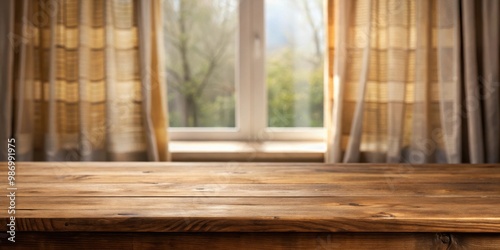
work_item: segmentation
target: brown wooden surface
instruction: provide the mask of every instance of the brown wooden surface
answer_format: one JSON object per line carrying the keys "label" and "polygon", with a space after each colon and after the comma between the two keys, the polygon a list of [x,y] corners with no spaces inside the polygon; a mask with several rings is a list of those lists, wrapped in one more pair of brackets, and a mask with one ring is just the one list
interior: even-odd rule
{"label": "brown wooden surface", "polygon": [[[16,230],[23,231],[193,232],[245,232],[249,231],[288,232],[500,232],[500,165],[374,165],[356,164],[334,165],[317,164],[223,163],[23,163],[19,162],[16,171]],[[6,178],[6,166],[3,162],[0,174]],[[8,209],[0,209],[0,213],[5,220]],[[1,206],[7,208],[7,199],[0,199]],[[8,187],[2,181],[3,191]]]}
{"label": "brown wooden surface", "polygon": [[499,249],[500,243],[500,236],[493,234],[450,234],[428,233],[300,233],[100,233],[78,232],[21,232],[18,237],[19,241],[13,244],[8,244],[8,249],[52,249],[71,250],[82,249],[118,249],[122,250],[131,249],[143,250],[148,249],[181,249],[185,250],[216,249],[249,249],[253,250],[260,249],[306,249],[310,250],[351,249],[444,249],[456,250],[463,249]]}
{"label": "brown wooden surface", "polygon": [[[17,249],[35,249],[48,243],[54,249],[85,248],[89,245],[119,249],[199,249],[203,246],[213,249],[364,249],[500,249],[500,165],[421,165],[347,164],[333,165],[309,163],[75,163],[18,163],[16,170],[16,244]],[[0,176],[3,180],[0,187],[7,195],[7,166],[1,162]],[[1,223],[7,223],[7,198],[0,198]]]}

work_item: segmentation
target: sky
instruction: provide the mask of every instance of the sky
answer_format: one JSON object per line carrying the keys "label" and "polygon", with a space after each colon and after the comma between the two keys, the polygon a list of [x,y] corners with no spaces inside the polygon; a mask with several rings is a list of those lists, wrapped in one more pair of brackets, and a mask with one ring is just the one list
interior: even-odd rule
{"label": "sky", "polygon": [[[293,4],[291,0],[265,0],[265,16],[266,20],[265,24],[266,32],[266,47],[268,52],[278,49],[283,45],[287,43],[287,36],[296,45],[305,50],[314,49],[313,46],[311,31],[310,26],[307,22],[304,12],[295,5]],[[317,8],[312,8],[313,16],[318,24],[322,22],[321,17],[321,10]],[[311,3],[310,7],[314,7]]]}

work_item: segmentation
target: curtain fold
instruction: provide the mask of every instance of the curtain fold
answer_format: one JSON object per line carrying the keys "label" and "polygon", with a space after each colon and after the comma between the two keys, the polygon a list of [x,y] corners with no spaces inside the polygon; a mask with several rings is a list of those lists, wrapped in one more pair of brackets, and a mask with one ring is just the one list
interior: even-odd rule
{"label": "curtain fold", "polygon": [[438,72],[439,90],[439,102],[440,118],[442,122],[442,130],[441,134],[443,139],[447,163],[458,163],[462,161],[462,104],[462,88],[460,82],[462,81],[461,46],[460,11],[460,2],[447,0],[445,1],[438,1],[437,9],[438,13],[443,13],[437,17],[437,24],[439,28],[437,31],[437,66],[440,70]]}
{"label": "curtain fold", "polygon": [[328,19],[329,73],[325,96],[330,119],[328,129],[326,162],[387,162],[426,163],[430,162],[449,163],[469,162],[473,163],[498,162],[500,153],[499,116],[499,57],[499,2],[494,0],[473,1],[469,0],[382,0],[378,1],[364,0],[328,0]]}
{"label": "curtain fold", "polygon": [[[2,37],[0,40],[0,79],[1,83],[6,83],[12,81],[13,50],[11,48],[11,42],[13,38],[12,34],[14,30],[14,1],[0,1],[0,16],[5,17],[6,22],[0,22],[0,34]],[[1,150],[0,155],[2,159],[7,159],[8,148],[6,143],[9,138],[11,138],[12,130],[13,91],[13,86],[10,84],[0,84],[0,125],[1,123],[0,132],[0,140],[4,143],[0,146]]]}
{"label": "curtain fold", "polygon": [[[113,160],[120,161],[141,160],[162,161],[169,160],[167,127],[168,123],[165,78],[161,73],[164,68],[161,50],[161,0],[134,1],[130,0],[57,0],[15,1],[2,1],[2,5],[10,5],[13,11],[8,13],[12,18],[10,30],[0,28],[1,35],[15,37],[7,44],[0,44],[2,53],[13,55],[9,63],[2,64],[1,68],[7,75],[2,74],[2,99],[12,97],[12,102],[2,105],[2,110],[12,112],[12,120],[1,120],[2,137],[16,137],[16,155],[18,160],[77,161],[100,161]],[[12,89],[12,95],[3,89]]]}
{"label": "curtain fold", "polygon": [[483,60],[482,75],[483,77],[479,79],[483,85],[485,124],[485,128],[486,152],[486,162],[491,163],[500,161],[500,143],[498,138],[500,138],[500,103],[499,99],[500,93],[500,74],[499,70],[500,66],[500,14],[500,2],[493,0],[484,0],[481,11],[482,17],[482,52]]}

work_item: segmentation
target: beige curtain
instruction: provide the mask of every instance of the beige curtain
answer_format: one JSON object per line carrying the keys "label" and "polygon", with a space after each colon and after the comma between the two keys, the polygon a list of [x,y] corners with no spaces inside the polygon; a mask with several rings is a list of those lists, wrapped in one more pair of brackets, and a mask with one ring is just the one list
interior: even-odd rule
{"label": "beige curtain", "polygon": [[[7,0],[0,3],[2,18],[0,29],[1,83],[0,88],[2,116],[0,122],[2,147],[5,147],[7,138],[15,137],[16,141],[16,155],[18,160],[70,161],[74,160],[89,161],[113,160],[118,161],[141,160],[164,161],[169,159],[167,127],[168,123],[165,78],[162,74],[164,67],[162,45],[160,0]],[[6,149],[2,149],[2,160],[5,160]]]}
{"label": "beige curtain", "polygon": [[450,163],[469,162],[474,163],[499,162],[500,149],[499,59],[500,1],[494,0],[328,0],[328,13],[329,79],[326,89],[327,123],[328,130],[326,162],[393,162],[422,163],[433,162]]}

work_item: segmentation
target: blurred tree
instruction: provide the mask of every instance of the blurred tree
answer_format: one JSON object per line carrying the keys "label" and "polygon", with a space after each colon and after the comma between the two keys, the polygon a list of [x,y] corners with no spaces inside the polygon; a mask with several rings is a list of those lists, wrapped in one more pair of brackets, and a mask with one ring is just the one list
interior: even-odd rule
{"label": "blurred tree", "polygon": [[[235,127],[235,77],[238,16],[238,0],[165,0],[165,40],[167,44],[167,76],[169,98],[170,127]],[[285,127],[304,126],[319,127],[323,126],[323,43],[324,37],[322,23],[323,17],[317,17],[318,13],[322,16],[322,0],[294,0],[289,3],[299,12],[302,18],[301,24],[309,28],[303,28],[305,36],[310,36],[314,52],[304,53],[296,49],[291,38],[287,42],[277,53],[268,54],[266,62],[268,97],[268,125],[272,127]],[[307,108],[306,112],[300,109],[301,104]],[[300,66],[295,62],[301,61]]]}
{"label": "blurred tree", "polygon": [[238,10],[235,4],[236,0],[166,0],[165,5],[165,19],[167,50],[167,79],[169,90],[169,107],[171,115],[171,127],[195,127],[234,126],[234,104],[235,56],[236,14]]}
{"label": "blurred tree", "polygon": [[306,51],[298,48],[293,32],[298,32],[295,26],[289,34],[285,34],[287,38],[286,43],[280,49],[267,54],[267,62],[266,66],[267,72],[268,104],[268,125],[271,127],[323,127],[323,66],[324,54],[323,43],[324,39],[323,8],[323,0],[293,0],[290,7],[295,9],[298,15],[289,17],[300,19],[299,23],[304,25],[300,30],[300,37],[306,36],[311,38],[307,40],[308,46],[313,46]]}

